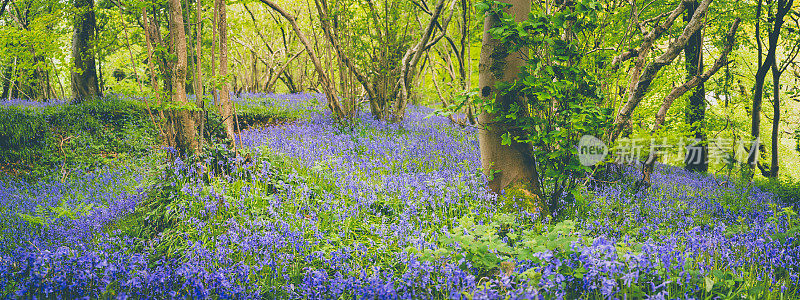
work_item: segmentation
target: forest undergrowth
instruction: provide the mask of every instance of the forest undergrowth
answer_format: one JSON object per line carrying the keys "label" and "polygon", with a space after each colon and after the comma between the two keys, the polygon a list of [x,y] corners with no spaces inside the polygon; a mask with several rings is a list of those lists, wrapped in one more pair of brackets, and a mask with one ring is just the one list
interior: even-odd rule
{"label": "forest undergrowth", "polygon": [[636,167],[623,168],[613,182],[589,180],[583,189],[562,203],[559,217],[542,219],[513,197],[488,193],[481,170],[476,130],[458,127],[424,107],[411,107],[404,122],[391,124],[374,120],[365,112],[346,125],[333,120],[312,95],[250,95],[237,100],[242,110],[275,117],[250,121],[253,126],[242,131],[239,156],[220,144],[207,147],[204,154],[187,160],[168,160],[165,151],[149,151],[72,169],[67,175],[52,173],[31,181],[6,175],[0,181],[0,298],[164,298],[429,299],[720,298],[795,299],[800,281],[800,220],[797,207],[779,198],[786,193],[716,176],[692,173],[668,165],[658,165],[649,190],[635,187]]}

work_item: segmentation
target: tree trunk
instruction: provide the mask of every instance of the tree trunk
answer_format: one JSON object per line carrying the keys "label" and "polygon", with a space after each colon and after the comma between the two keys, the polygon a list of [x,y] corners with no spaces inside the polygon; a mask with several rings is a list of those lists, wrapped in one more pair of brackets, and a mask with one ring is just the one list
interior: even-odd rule
{"label": "tree trunk", "polygon": [[253,93],[257,92],[258,88],[259,88],[258,75],[256,52],[254,50],[250,50],[251,58],[251,84],[249,90],[249,91]]}
{"label": "tree trunk", "polygon": [[778,0],[775,17],[773,23],[772,30],[769,32],[768,39],[769,48],[765,59],[761,60],[763,52],[761,45],[760,33],[759,28],[763,1],[759,0],[757,10],[756,37],[758,41],[759,65],[755,77],[755,82],[753,98],[753,106],[751,112],[751,137],[753,140],[748,157],[748,164],[751,170],[755,168],[758,158],[759,143],[761,119],[761,109],[763,97],[763,87],[767,73],[774,62],[776,54],[778,41],[784,20],[784,18],[791,8],[794,0]]}
{"label": "tree trunk", "polygon": [[96,20],[93,8],[94,4],[94,0],[74,0],[74,6],[77,12],[74,21],[72,47],[73,70],[71,72],[72,103],[77,103],[87,99],[91,99],[101,97],[101,91],[98,85],[98,79],[95,60],[95,53],[94,49]]}
{"label": "tree trunk", "polygon": [[[549,215],[549,206],[545,202],[540,185],[532,150],[530,143],[518,143],[512,138],[522,135],[521,129],[505,117],[513,103],[521,104],[520,107],[527,107],[524,99],[512,94],[499,95],[494,87],[500,82],[513,82],[526,62],[519,53],[509,53],[507,48],[500,44],[499,40],[493,38],[489,30],[501,24],[499,18],[496,14],[486,14],[484,24],[479,74],[479,83],[482,98],[488,103],[494,103],[495,112],[482,111],[479,117],[480,129],[478,133],[482,167],[489,180],[489,187],[495,194],[505,190],[514,190],[514,194],[526,195],[533,202],[542,217]],[[513,6],[507,10],[518,22],[526,20],[530,11],[530,2],[526,0],[508,0]],[[502,145],[504,133],[512,136],[511,145]]]}
{"label": "tree trunk", "polygon": [[230,98],[231,87],[226,78],[228,71],[227,20],[225,0],[215,0],[215,9],[217,12],[217,27],[219,51],[219,69],[218,76],[223,79],[219,96],[220,113],[222,117],[226,135],[231,141],[234,149],[236,149],[235,132],[235,123],[233,111],[233,104]]}
{"label": "tree trunk", "polygon": [[[686,122],[694,133],[694,141],[689,144],[695,144],[687,154],[685,161],[686,165],[686,170],[696,172],[707,172],[708,168],[708,150],[705,131],[705,114],[706,108],[704,83],[700,82],[694,89],[689,97],[689,102],[686,113]],[[703,73],[702,36],[702,29],[698,29],[690,38],[684,48],[685,56],[686,81],[688,81],[697,76]],[[699,4],[696,0],[686,4],[686,14],[683,19],[688,23],[693,16]]]}
{"label": "tree trunk", "polygon": [[771,140],[771,166],[767,177],[777,177],[779,172],[779,160],[778,162],[779,154],[778,152],[779,148],[779,134],[780,112],[780,82],[781,72],[777,64],[777,58],[773,57],[772,67],[773,87],[773,114]]}
{"label": "tree trunk", "polygon": [[607,140],[612,144],[620,137],[627,126],[634,111],[644,97],[657,73],[666,65],[672,62],[686,43],[690,35],[701,26],[698,16],[705,14],[711,0],[703,0],[699,8],[703,8],[702,13],[695,11],[692,20],[686,26],[683,33],[675,42],[670,44],[667,51],[645,65],[649,53],[655,42],[673,25],[674,21],[685,10],[685,4],[681,1],[664,21],[646,34],[639,48],[626,51],[613,59],[611,67],[616,68],[621,62],[632,58],[636,59],[635,65],[629,74],[629,85],[626,95],[627,101],[618,112]]}
{"label": "tree trunk", "polygon": [[756,20],[756,38],[758,42],[758,50],[759,65],[755,77],[755,81],[751,113],[751,132],[752,144],[749,153],[747,163],[752,171],[758,161],[758,139],[760,135],[761,117],[761,111],[763,95],[763,87],[766,75],[772,60],[770,54],[774,48],[769,48],[766,61],[763,60],[763,51],[760,34],[760,22],[762,7],[762,0],[758,0]]}
{"label": "tree trunk", "polygon": [[0,99],[7,99],[9,95],[10,89],[13,82],[12,75],[12,66],[8,65],[5,69],[3,75],[3,88],[2,95],[0,95]]}
{"label": "tree trunk", "polygon": [[[150,84],[152,88],[160,102],[161,97],[161,93],[158,87],[158,82],[155,70],[155,61],[153,47],[151,40],[149,36],[149,19],[147,16],[146,8],[142,8],[142,18],[145,36],[146,45],[147,47],[148,67],[150,78]],[[159,127],[161,131],[162,136],[168,143],[171,142],[172,138],[167,137],[166,134],[161,127]],[[163,111],[159,109],[159,115],[163,123],[164,118]],[[147,97],[145,97],[146,105],[150,106],[148,102]]]}
{"label": "tree trunk", "polygon": [[370,86],[367,78],[358,70],[353,62],[340,46],[338,37],[333,34],[327,13],[327,5],[324,0],[315,0],[315,4],[324,34],[335,50],[339,60],[345,63],[345,64],[356,77],[368,95],[369,99],[373,99],[377,96],[373,88]]}
{"label": "tree trunk", "polygon": [[170,94],[173,90],[172,85],[172,76],[173,70],[166,60],[165,53],[158,51],[159,47],[167,47],[164,42],[160,32],[160,25],[154,15],[148,15],[143,7],[143,16],[145,19],[144,25],[145,34],[152,52],[152,58],[153,62],[157,67],[161,74],[163,86],[163,91]]}
{"label": "tree trunk", "polygon": [[[422,36],[415,47],[407,51],[401,64],[400,80],[399,84],[398,96],[396,100],[392,118],[395,121],[401,121],[404,117],[406,108],[410,95],[410,85],[413,80],[413,74],[420,59],[430,39],[445,2],[444,0],[439,0],[435,7],[430,20]],[[528,4],[528,12],[530,8]],[[526,13],[525,18],[528,18]]]}
{"label": "tree trunk", "polygon": [[205,109],[204,92],[202,74],[202,13],[202,0],[196,0],[196,8],[195,43],[196,41],[195,50],[196,52],[195,63],[194,90],[196,98],[196,104],[200,110],[196,116],[196,120],[199,124],[199,131],[200,143],[199,147],[202,151],[203,146],[205,127],[205,119],[206,113]]}
{"label": "tree trunk", "polygon": [[211,68],[211,74],[212,80],[211,87],[213,104],[217,107],[219,112],[221,112],[218,90],[217,85],[217,69],[216,65],[217,61],[216,57],[218,49],[218,11],[216,8],[216,0],[215,0],[213,4],[214,5],[212,21],[212,37],[211,58],[210,62]]}
{"label": "tree trunk", "polygon": [[[181,5],[181,0],[169,0],[170,20],[169,24],[172,54],[176,57],[172,72],[172,101],[182,105],[189,105],[185,88],[186,77],[188,65],[187,52],[187,44]],[[198,150],[198,142],[196,136],[196,129],[194,120],[191,115],[189,110],[183,108],[174,111],[173,115],[175,127],[175,145],[181,154],[188,156]]]}

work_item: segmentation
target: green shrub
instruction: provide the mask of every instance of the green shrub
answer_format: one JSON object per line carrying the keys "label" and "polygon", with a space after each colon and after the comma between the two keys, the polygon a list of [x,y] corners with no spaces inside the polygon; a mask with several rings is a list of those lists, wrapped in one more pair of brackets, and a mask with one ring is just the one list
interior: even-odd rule
{"label": "green shrub", "polygon": [[793,205],[800,203],[800,180],[789,177],[782,177],[778,178],[759,178],[754,181],[755,185],[774,194],[786,204]]}
{"label": "green shrub", "polygon": [[135,100],[112,97],[71,105],[64,104],[41,107],[15,106],[0,106],[0,166],[9,173],[29,178],[55,168],[78,165],[99,165],[119,156],[137,156],[146,152],[156,141],[157,133],[143,105]]}

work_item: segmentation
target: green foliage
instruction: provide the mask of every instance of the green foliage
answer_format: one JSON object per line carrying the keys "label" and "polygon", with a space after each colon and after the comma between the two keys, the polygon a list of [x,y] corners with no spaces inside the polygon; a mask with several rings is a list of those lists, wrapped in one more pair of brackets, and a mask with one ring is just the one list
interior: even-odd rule
{"label": "green foliage", "polygon": [[800,180],[789,177],[782,177],[778,178],[756,178],[753,183],[760,188],[774,194],[785,203],[792,205],[800,203]]}
{"label": "green foliage", "polygon": [[45,228],[49,226],[50,222],[63,218],[76,219],[90,212],[94,207],[93,203],[78,202],[74,205],[69,205],[65,199],[62,199],[59,206],[47,207],[37,205],[34,214],[17,213],[17,216],[21,219],[31,224],[35,228]]}
{"label": "green foliage", "polygon": [[[538,224],[532,228],[520,231],[521,225],[514,216],[503,214],[497,214],[490,222],[481,224],[477,223],[474,217],[469,215],[460,218],[457,226],[452,229],[447,236],[440,239],[439,248],[433,249],[419,249],[409,246],[406,251],[418,254],[423,260],[436,261],[443,259],[454,261],[463,261],[470,264],[462,264],[462,268],[476,268],[478,276],[485,277],[495,276],[503,272],[510,274],[514,272],[514,260],[530,261],[536,263],[546,263],[538,255],[548,251],[554,255],[565,259],[575,254],[572,245],[578,243],[591,244],[592,239],[581,239],[582,232],[577,230],[575,222],[571,220],[566,220],[548,227]],[[588,270],[584,267],[578,266],[574,268],[566,267],[560,268],[559,273],[581,279]],[[536,268],[531,268],[518,275],[528,279],[531,284],[538,285],[541,275]],[[630,252],[633,250],[620,247],[618,251]]]}
{"label": "green foliage", "polygon": [[301,107],[290,107],[280,102],[282,101],[268,97],[258,97],[256,98],[250,98],[244,103],[236,103],[236,111],[238,115],[238,120],[242,129],[251,126],[274,125],[294,120],[307,118],[311,113],[320,110],[312,103],[308,103]]}

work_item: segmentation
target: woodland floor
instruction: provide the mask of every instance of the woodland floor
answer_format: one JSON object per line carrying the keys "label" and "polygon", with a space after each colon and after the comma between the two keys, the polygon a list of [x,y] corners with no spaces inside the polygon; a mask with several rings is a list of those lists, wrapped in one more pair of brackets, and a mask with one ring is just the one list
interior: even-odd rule
{"label": "woodland floor", "polygon": [[648,190],[634,189],[635,166],[624,170],[611,180],[590,182],[573,200],[561,203],[565,212],[558,219],[542,221],[516,198],[488,194],[481,174],[476,130],[451,125],[445,117],[430,117],[431,109],[413,106],[402,124],[376,122],[365,113],[346,126],[332,120],[312,95],[250,95],[236,100],[245,112],[263,112],[269,107],[270,118],[252,117],[241,135],[242,152],[236,157],[222,146],[209,147],[203,156],[188,161],[168,160],[163,151],[142,150],[136,155],[119,155],[63,175],[56,172],[30,181],[8,176],[0,177],[0,298],[197,298],[402,299],[657,298],[796,298],[800,281],[800,219],[797,204],[789,204],[764,188],[721,177],[689,173],[678,167],[659,165]]}

